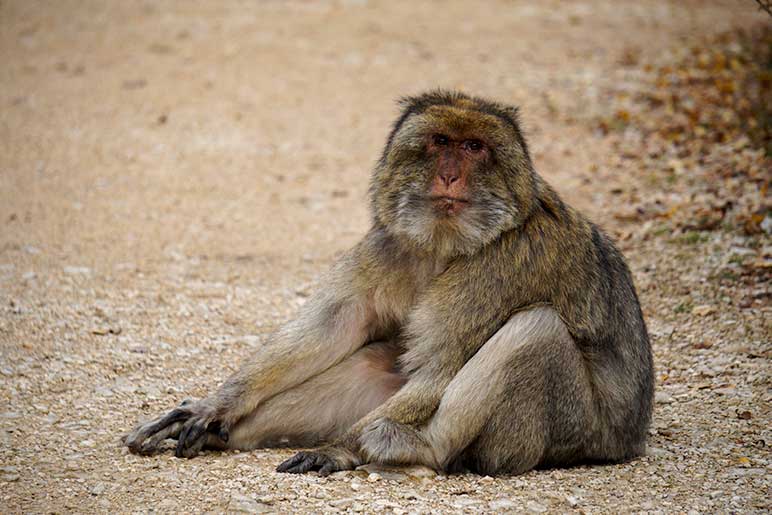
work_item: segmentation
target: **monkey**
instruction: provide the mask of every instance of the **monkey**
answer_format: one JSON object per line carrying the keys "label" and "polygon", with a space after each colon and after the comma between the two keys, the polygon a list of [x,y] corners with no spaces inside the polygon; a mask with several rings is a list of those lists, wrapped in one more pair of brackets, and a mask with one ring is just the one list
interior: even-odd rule
{"label": "monkey", "polygon": [[277,472],[331,474],[367,463],[426,466],[446,472],[468,471],[485,475],[520,474],[535,468],[568,466],[585,462],[622,462],[643,454],[652,413],[654,374],[650,341],[630,270],[621,252],[601,229],[563,201],[534,169],[516,107],[456,91],[434,90],[400,100],[401,109],[372,173],[369,191],[372,225],[363,239],[337,261],[297,317],[282,327],[209,397],[183,403],[165,415],[136,427],[123,441],[134,454],[155,454],[165,439],[177,439],[175,456],[192,458],[204,449],[220,450],[286,446],[308,448],[278,465]]}

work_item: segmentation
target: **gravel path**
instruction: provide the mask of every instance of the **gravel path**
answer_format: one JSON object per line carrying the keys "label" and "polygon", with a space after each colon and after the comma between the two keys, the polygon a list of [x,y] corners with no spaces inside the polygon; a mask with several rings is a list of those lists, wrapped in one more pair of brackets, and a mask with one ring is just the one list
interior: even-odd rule
{"label": "gravel path", "polygon": [[[236,2],[133,2],[0,0],[0,319],[0,508],[1,512],[350,511],[714,512],[770,510],[770,283],[747,293],[715,282],[716,270],[771,258],[769,238],[714,231],[693,241],[662,236],[624,216],[632,195],[645,198],[668,187],[640,181],[641,162],[619,156],[626,134],[599,131],[595,120],[612,108],[607,92],[641,79],[631,61],[666,60],[673,51],[724,31],[769,23],[749,1],[527,2]],[[203,396],[306,299],[316,276],[367,230],[367,177],[395,113],[394,98],[435,86],[454,87],[521,105],[537,168],[570,201],[614,233],[630,260],[653,339],[659,387],[648,455],[627,464],[532,472],[518,477],[438,476],[424,469],[344,472],[325,478],[276,474],[273,469],[291,450],[205,455],[193,460],[128,455],[118,438],[139,420],[161,413],[186,396]]]}

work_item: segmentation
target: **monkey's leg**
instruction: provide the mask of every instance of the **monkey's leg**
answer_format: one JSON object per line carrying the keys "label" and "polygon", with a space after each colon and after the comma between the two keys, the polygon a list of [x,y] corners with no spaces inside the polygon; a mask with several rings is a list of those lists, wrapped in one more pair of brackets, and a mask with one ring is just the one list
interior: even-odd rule
{"label": "monkey's leg", "polygon": [[[377,342],[367,345],[339,364],[295,387],[270,398],[234,426],[224,447],[242,450],[264,447],[287,446],[311,446],[331,441],[342,434],[357,421],[386,400],[404,384],[404,378],[393,369],[400,350],[396,343]],[[214,448],[224,446],[213,437],[210,442]]]}
{"label": "monkey's leg", "polygon": [[422,463],[440,469],[452,469],[461,457],[465,466],[484,474],[521,473],[551,459],[566,460],[581,452],[592,423],[591,387],[581,356],[563,322],[552,308],[540,307],[515,314],[463,367],[444,392],[438,410],[423,428],[408,427],[383,418],[372,424],[363,436],[363,449],[370,460],[391,463]]}
{"label": "monkey's leg", "polygon": [[425,434],[440,464],[446,467],[461,453],[462,464],[482,474],[522,473],[546,462],[567,464],[580,458],[593,429],[593,410],[591,382],[582,356],[561,319],[553,309],[542,307],[514,315],[502,329],[496,333],[454,379],[444,395],[439,409],[426,428]]}

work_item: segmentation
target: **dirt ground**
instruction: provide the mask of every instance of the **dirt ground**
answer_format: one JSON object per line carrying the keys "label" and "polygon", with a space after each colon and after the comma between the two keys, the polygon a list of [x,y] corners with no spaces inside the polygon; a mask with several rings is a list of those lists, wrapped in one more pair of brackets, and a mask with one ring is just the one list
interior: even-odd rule
{"label": "dirt ground", "polygon": [[[0,449],[0,508],[1,512],[354,511],[713,512],[770,510],[770,457],[769,305],[756,301],[739,308],[728,294],[708,287],[707,270],[734,248],[739,255],[768,252],[734,235],[716,234],[699,247],[673,250],[661,239],[628,237],[639,228],[614,216],[628,207],[620,195],[640,168],[634,160],[620,161],[613,137],[598,131],[591,119],[609,107],[604,93],[622,79],[635,82],[636,75],[620,64],[633,52],[641,60],[666,59],[672,50],[726,30],[770,23],[750,0],[717,2],[663,0],[568,2],[183,1],[153,2],[0,0]],[[655,350],[659,390],[648,455],[626,464],[531,472],[520,477],[427,476],[403,472],[345,472],[328,477],[280,475],[273,470],[291,449],[206,455],[190,460],[129,455],[117,440],[140,419],[159,414],[187,396],[204,396],[303,302],[320,272],[366,231],[369,223],[366,195],[369,172],[396,112],[396,98],[441,85],[520,105],[537,169],[574,205],[619,237],[637,282]]]}

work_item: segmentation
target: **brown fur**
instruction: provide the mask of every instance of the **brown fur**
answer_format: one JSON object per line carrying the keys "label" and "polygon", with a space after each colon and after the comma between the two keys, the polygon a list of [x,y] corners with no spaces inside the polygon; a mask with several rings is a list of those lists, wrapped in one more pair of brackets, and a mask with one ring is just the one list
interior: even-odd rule
{"label": "brown fur", "polygon": [[[649,341],[630,273],[620,253],[605,234],[569,206],[534,171],[514,108],[457,93],[435,92],[403,100],[403,112],[393,127],[370,184],[373,228],[331,271],[322,290],[304,306],[304,311],[208,399],[183,406],[154,421],[140,426],[125,440],[132,452],[153,453],[163,438],[178,438],[177,455],[192,456],[204,447],[247,448],[281,442],[292,445],[325,442],[327,447],[299,454],[278,467],[280,471],[299,472],[316,469],[324,474],[366,462],[421,463],[451,471],[463,466],[485,473],[519,473],[536,466],[566,465],[584,460],[623,460],[643,453],[653,394],[653,370]],[[392,341],[380,364],[373,364],[369,341],[386,338]],[[363,392],[361,403],[350,392]]]}

